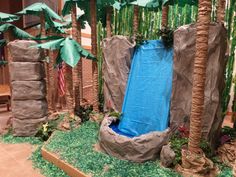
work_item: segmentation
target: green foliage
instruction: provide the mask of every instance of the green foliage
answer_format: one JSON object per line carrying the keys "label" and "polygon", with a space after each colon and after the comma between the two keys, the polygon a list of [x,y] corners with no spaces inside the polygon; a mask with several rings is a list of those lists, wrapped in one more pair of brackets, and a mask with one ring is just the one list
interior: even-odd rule
{"label": "green foliage", "polygon": [[32,160],[33,164],[34,167],[40,169],[40,172],[46,177],[68,177],[68,175],[64,174],[66,173],[62,171],[62,170],[55,166],[51,163],[43,159],[43,158],[41,154],[41,147],[43,146],[39,146],[35,152],[34,151],[30,159]]}
{"label": "green foliage", "polygon": [[143,36],[143,35],[138,33],[138,34],[135,35],[136,46],[139,47],[143,44],[144,44],[145,40]]}
{"label": "green foliage", "polygon": [[29,39],[34,37],[32,36],[26,32],[15,26],[11,24],[7,23],[6,24],[0,25],[0,33],[3,33],[10,30],[16,38],[21,39]]}
{"label": "green foliage", "polygon": [[204,139],[201,139],[200,146],[200,147],[203,151],[205,153],[206,157],[211,158],[213,156],[213,152],[211,147],[208,141]]}
{"label": "green foliage", "polygon": [[4,47],[6,44],[6,40],[5,39],[1,39],[0,42],[0,47]]}
{"label": "green foliage", "polygon": [[45,18],[45,20],[52,28],[54,25],[53,20],[51,19],[56,19],[62,21],[62,18],[55,12],[49,7],[44,3],[35,3],[25,8],[21,11],[16,14],[23,15],[32,15],[39,16],[40,18],[41,14],[43,14]]}
{"label": "green foliage", "polygon": [[176,135],[173,135],[170,140],[172,150],[173,149],[175,153],[175,159],[173,163],[174,165],[179,164],[181,163],[182,159],[181,151],[184,146],[187,146],[188,142],[188,138],[182,138]]}
{"label": "green foliage", "polygon": [[[229,53],[228,61],[227,63],[226,70],[225,74],[226,84],[223,94],[222,105],[223,116],[225,115],[227,110],[228,104],[230,100],[230,91],[232,83],[234,77],[233,75],[235,57],[234,59],[234,53],[236,45],[236,16],[234,15],[236,12],[236,0],[229,0],[229,1],[226,12],[226,25],[228,32],[228,39],[231,50]],[[233,111],[236,112],[236,106],[233,105]],[[235,88],[236,88],[236,84],[235,83]],[[234,93],[236,90],[236,89],[235,90],[234,88]]]}
{"label": "green foliage", "polygon": [[118,119],[120,119],[122,115],[122,113],[118,112],[113,111],[115,112],[110,112],[109,115],[109,117],[114,117]]}
{"label": "green foliage", "polygon": [[227,135],[231,137],[231,139],[232,139],[236,138],[236,130],[233,128],[226,126],[224,126],[221,130],[221,134],[223,135]]}
{"label": "green foliage", "polygon": [[82,123],[83,123],[89,120],[90,117],[89,117],[93,110],[93,107],[91,105],[88,105],[84,106],[80,106],[80,109],[76,111],[76,115],[80,117]]}
{"label": "green foliage", "polygon": [[42,144],[42,143],[39,138],[35,137],[14,137],[11,132],[12,131],[8,131],[10,132],[4,135],[0,136],[0,140],[5,143],[14,144],[25,143],[29,143],[33,145],[38,145]]}
{"label": "green foliage", "polygon": [[57,59],[57,63],[59,63],[63,61],[72,67],[75,67],[79,61],[81,57],[85,57],[86,59],[90,59],[95,60],[95,57],[86,50],[82,48],[82,46],[73,39],[68,37],[65,38],[61,37],[63,38],[47,42],[42,44],[36,45],[36,47],[41,48],[52,50],[59,50],[58,56]]}
{"label": "green foliage", "polygon": [[4,66],[8,64],[8,62],[3,60],[0,60],[0,66]]}
{"label": "green foliage", "polygon": [[0,12],[0,23],[11,22],[18,20],[19,20],[19,16],[5,13]]}
{"label": "green foliage", "polygon": [[47,121],[49,122],[44,123],[39,126],[38,131],[35,136],[39,138],[42,141],[47,141],[51,135],[56,129],[57,131],[58,124],[64,119],[64,115],[62,114],[60,115],[55,119]]}
{"label": "green foliage", "polygon": [[170,28],[162,28],[164,29],[160,29],[159,32],[158,32],[162,39],[163,43],[165,47],[165,48],[169,49],[167,48],[172,48],[173,46],[174,38],[173,40],[173,35],[174,31],[169,29]]}
{"label": "green foliage", "polygon": [[134,163],[127,161],[117,159],[113,157],[100,152],[94,151],[94,144],[96,144],[98,140],[99,125],[95,123],[89,121],[84,123],[81,127],[70,132],[59,132],[59,131],[55,133],[53,139],[50,140],[46,146],[47,150],[58,153],[62,159],[72,164],[77,168],[81,169],[82,171],[95,177],[130,177],[134,176],[145,177],[149,176],[152,177],[158,177],[181,176],[176,173],[168,169],[161,168],[158,162]]}
{"label": "green foliage", "polygon": [[[182,137],[178,134],[174,134],[171,138],[170,141],[171,147],[174,151],[176,156],[175,155],[175,159],[173,163],[174,165],[179,164],[181,164],[182,158],[181,152],[183,148],[186,148],[188,144],[188,138],[186,137]],[[213,153],[208,142],[207,141],[202,139],[200,144],[200,148],[201,148],[208,158],[211,158],[213,154]]]}

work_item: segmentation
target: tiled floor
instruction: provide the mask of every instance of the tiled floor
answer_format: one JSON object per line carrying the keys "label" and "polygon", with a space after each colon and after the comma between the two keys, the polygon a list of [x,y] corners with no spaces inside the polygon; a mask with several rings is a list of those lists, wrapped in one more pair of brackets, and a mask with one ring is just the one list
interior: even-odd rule
{"label": "tiled floor", "polygon": [[4,133],[6,131],[7,125],[11,116],[11,112],[8,112],[6,108],[1,106],[0,107],[0,134]]}
{"label": "tiled floor", "polygon": [[0,177],[43,177],[39,172],[38,170],[34,169],[33,170],[32,163],[29,159],[32,153],[35,149],[36,148],[31,145],[27,144],[6,144],[0,143]]}

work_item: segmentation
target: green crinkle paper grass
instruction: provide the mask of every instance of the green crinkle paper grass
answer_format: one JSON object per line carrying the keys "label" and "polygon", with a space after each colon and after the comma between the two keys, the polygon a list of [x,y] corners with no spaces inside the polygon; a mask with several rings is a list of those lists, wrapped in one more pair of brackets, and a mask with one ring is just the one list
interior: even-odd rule
{"label": "green crinkle paper grass", "polygon": [[49,141],[45,148],[50,151],[58,154],[61,158],[87,174],[90,174],[95,177],[171,177],[181,176],[180,175],[168,169],[162,168],[159,166],[159,162],[148,162],[140,164],[122,160],[113,157],[93,150],[94,146],[98,140],[98,136],[99,124],[91,122],[86,122],[78,129],[73,130],[70,132],[62,132],[58,131],[54,134],[53,138]]}
{"label": "green crinkle paper grass", "polygon": [[39,146],[36,151],[32,154],[31,159],[33,163],[34,167],[40,169],[40,172],[46,177],[68,177],[62,170],[55,166],[51,163],[43,159],[41,153],[41,148],[43,146]]}
{"label": "green crinkle paper grass", "polygon": [[11,134],[10,133],[3,135],[0,137],[0,141],[1,141],[5,143],[12,144],[24,143],[28,143],[34,145],[38,145],[42,144],[42,141],[39,140],[39,138],[33,137],[15,137]]}

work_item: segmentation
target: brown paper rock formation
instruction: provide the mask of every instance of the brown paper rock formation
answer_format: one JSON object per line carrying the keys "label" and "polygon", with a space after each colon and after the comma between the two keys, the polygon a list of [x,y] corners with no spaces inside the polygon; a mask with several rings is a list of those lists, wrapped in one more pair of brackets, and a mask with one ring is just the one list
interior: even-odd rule
{"label": "brown paper rock formation", "polygon": [[115,111],[121,112],[121,110],[125,93],[126,85],[128,79],[128,75],[130,70],[131,63],[131,59],[134,51],[135,43],[132,42],[127,38],[123,36],[114,36],[111,38],[107,38],[103,40],[102,46],[104,59],[103,66],[104,91],[104,111],[114,110]]}
{"label": "brown paper rock formation", "polygon": [[17,40],[8,44],[10,52],[12,57],[12,61],[10,64],[10,69],[12,92],[12,103],[13,125],[13,131],[15,136],[33,136],[36,134],[39,125],[47,120],[47,116],[48,112],[47,107],[46,96],[45,73],[43,64],[42,59],[43,59],[43,55],[41,50],[31,46],[38,44],[33,41]]}
{"label": "brown paper rock formation", "polygon": [[233,168],[234,164],[234,163],[236,160],[236,140],[231,142],[226,143],[220,147],[218,148],[217,152],[222,162],[226,164],[232,168]]}
{"label": "brown paper rock formation", "polygon": [[[220,24],[210,24],[209,40],[209,44],[207,66],[206,76],[205,97],[204,111],[203,115],[202,124],[202,129],[203,137],[209,141],[212,147],[214,147],[218,138],[220,134],[221,127],[223,120],[221,109],[221,99],[224,87],[224,74],[226,62],[225,56],[226,50],[226,40],[227,38],[226,33],[226,29]],[[196,40],[195,36],[196,32],[196,25],[192,24],[179,27],[174,34],[174,64],[173,69],[174,69],[171,104],[170,121],[171,126],[179,126],[185,124],[185,122],[189,123],[191,109],[192,95],[192,89],[193,79],[192,81],[195,52],[195,48]]]}
{"label": "brown paper rock formation", "polygon": [[161,165],[167,168],[168,167],[170,167],[173,163],[175,159],[175,152],[171,149],[171,145],[169,144],[164,146],[163,146],[161,151],[160,156]]}
{"label": "brown paper rock formation", "polygon": [[182,149],[182,166],[177,164],[176,169],[179,173],[185,177],[216,177],[219,172],[218,168],[216,167],[212,161],[207,158],[203,152],[199,152],[199,154],[193,153],[185,149]]}

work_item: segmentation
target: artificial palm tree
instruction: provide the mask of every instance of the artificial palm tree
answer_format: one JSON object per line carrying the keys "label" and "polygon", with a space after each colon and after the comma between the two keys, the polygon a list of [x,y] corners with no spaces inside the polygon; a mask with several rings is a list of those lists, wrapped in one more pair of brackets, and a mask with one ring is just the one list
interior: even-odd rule
{"label": "artificial palm tree", "polygon": [[[96,0],[90,0],[90,7],[91,23],[90,21],[91,29],[92,50],[92,54],[95,56],[97,56],[97,21],[97,15]],[[93,107],[94,111],[98,112],[99,111],[99,107],[98,90],[98,66],[96,61],[93,61],[92,65],[93,81]]]}
{"label": "artificial palm tree", "polygon": [[201,138],[201,122],[203,114],[204,98],[205,85],[206,75],[206,66],[208,55],[208,46],[209,26],[211,18],[210,13],[211,15],[211,1],[205,0],[199,0],[198,21],[197,21],[196,44],[196,51],[194,63],[193,83],[192,98],[192,105],[190,121],[190,133],[188,147],[189,151],[196,153],[200,152],[199,151],[199,147]]}
{"label": "artificial palm tree", "polygon": [[[87,5],[88,3],[83,0],[66,0],[65,3],[64,7],[62,12],[63,16],[70,14],[71,14],[72,32],[72,38],[81,44],[81,24],[83,19],[81,18],[83,15],[83,14],[78,16],[80,17],[77,20],[78,15],[77,14],[77,8],[86,4]],[[74,99],[75,110],[78,111],[80,108],[80,103],[82,102],[83,96],[83,81],[82,68],[83,68],[82,64],[82,60],[79,60],[78,66],[76,66],[73,70],[73,72],[71,71],[69,71],[69,73],[73,73],[73,80],[71,81],[73,85]],[[69,68],[66,69],[69,70]]]}
{"label": "artificial palm tree", "polygon": [[225,13],[225,8],[226,0],[218,0],[217,15],[217,22],[224,23]]}
{"label": "artificial palm tree", "polygon": [[[204,157],[203,153],[200,148],[200,144],[202,133],[202,122],[204,103],[205,79],[206,81],[206,67],[208,55],[208,45],[209,29],[211,17],[211,1],[207,0],[199,0],[199,4],[198,17],[196,35],[196,51],[194,63],[193,81],[192,96],[192,102],[190,122],[190,133],[189,138],[188,147],[187,151],[183,151],[182,156],[182,166],[186,169],[190,169],[194,167],[194,164],[191,167],[191,163],[196,163],[195,160]],[[203,168],[209,164],[210,163],[206,163]]]}
{"label": "artificial palm tree", "polygon": [[84,57],[90,59],[95,60],[95,57],[84,49],[82,48],[80,44],[75,41],[75,40],[68,37],[67,38],[63,38],[52,41],[42,44],[37,45],[38,48],[42,48],[52,50],[59,50],[59,53],[57,59],[57,63],[65,62],[66,64],[66,73],[65,77],[66,83],[66,96],[67,106],[70,116],[73,117],[74,115],[74,110],[73,89],[72,74],[72,67],[76,67],[81,57]]}
{"label": "artificial palm tree", "polygon": [[35,3],[25,8],[21,11],[16,14],[23,15],[32,15],[40,17],[41,25],[41,36],[46,36],[46,26],[45,28],[46,23],[44,22],[47,22],[52,28],[54,24],[52,19],[56,19],[62,21],[62,18],[55,12],[49,7],[44,3]]}
{"label": "artificial palm tree", "polygon": [[102,23],[103,27],[107,27],[106,28],[107,37],[111,37],[112,35],[111,21],[113,8],[117,10],[120,10],[122,5],[122,3],[115,0],[98,0],[96,1],[97,5],[97,14],[98,18],[96,19]]}
{"label": "artificial palm tree", "polygon": [[[40,22],[41,26],[40,31],[41,36],[44,37],[46,36],[46,24],[48,24],[51,28],[55,27],[55,21],[54,23],[52,19],[56,19],[61,21],[62,19],[60,16],[44,3],[35,3],[25,8],[21,11],[16,14],[25,15],[32,15],[40,17]],[[49,63],[53,61],[48,61],[50,62],[45,65],[45,67],[47,75],[46,81],[47,85],[47,92],[48,108],[50,112],[53,112],[54,111],[53,106],[53,92],[53,88],[54,88],[53,84],[54,80],[53,66],[54,65]]]}
{"label": "artificial palm tree", "polygon": [[162,25],[161,23],[162,27],[162,28],[166,28],[168,25],[168,15],[169,7],[170,6],[166,5],[162,7],[162,23],[161,21]]}
{"label": "artificial palm tree", "polygon": [[112,36],[112,32],[111,23],[112,10],[111,7],[107,7],[106,10],[106,28],[107,36],[108,38]]}
{"label": "artificial palm tree", "polygon": [[139,6],[138,5],[134,5],[134,10],[133,25],[133,35],[135,36],[137,34],[138,30],[139,22],[139,17],[138,19],[139,15]]}
{"label": "artificial palm tree", "polygon": [[[31,39],[34,37],[32,36],[26,32],[15,26],[11,24],[7,23],[5,24],[0,25],[0,33],[10,32],[9,33],[9,35],[15,38],[20,39]],[[9,42],[8,40],[12,40],[10,39],[4,39],[0,41],[0,46],[3,46]]]}

